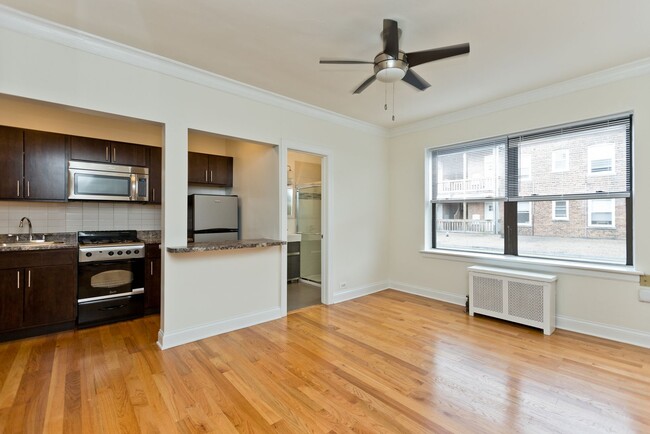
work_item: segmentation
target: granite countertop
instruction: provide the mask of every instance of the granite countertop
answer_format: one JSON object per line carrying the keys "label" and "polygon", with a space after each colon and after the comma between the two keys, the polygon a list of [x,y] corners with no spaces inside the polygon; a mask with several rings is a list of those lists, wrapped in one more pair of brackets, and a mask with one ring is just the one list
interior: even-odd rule
{"label": "granite countertop", "polygon": [[146,244],[161,244],[161,230],[138,230],[137,233],[137,237]]}
{"label": "granite countertop", "polygon": [[78,248],[77,238],[77,234],[73,232],[66,233],[52,233],[48,234],[38,233],[33,234],[33,240],[45,240],[45,243],[34,242],[30,242],[27,234],[10,235],[8,234],[0,234],[0,252],[24,251],[47,250],[70,248]]}
{"label": "granite countertop", "polygon": [[187,247],[167,247],[166,250],[171,253],[185,253],[211,251],[231,250],[251,248],[260,248],[265,247],[285,245],[286,241],[267,239],[248,239],[246,240],[233,240],[208,242],[188,243]]}

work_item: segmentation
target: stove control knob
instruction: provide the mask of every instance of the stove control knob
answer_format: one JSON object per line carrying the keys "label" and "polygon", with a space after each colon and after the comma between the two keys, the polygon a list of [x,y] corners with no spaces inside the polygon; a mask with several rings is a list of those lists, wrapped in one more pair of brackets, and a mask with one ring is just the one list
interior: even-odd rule
{"label": "stove control knob", "polygon": [[85,254],[86,257],[91,257],[92,255],[92,253],[90,252],[88,252],[86,253]]}
{"label": "stove control knob", "polygon": [[130,250],[126,250],[126,252],[124,252],[128,255],[132,253],[131,252]]}
{"label": "stove control knob", "polygon": [[139,254],[139,250],[134,250],[134,254]]}
{"label": "stove control knob", "polygon": [[109,256],[113,256],[114,254],[114,252],[113,251],[109,251],[108,254]]}
{"label": "stove control knob", "polygon": [[117,251],[118,256],[119,255],[122,255],[124,253],[121,251]]}

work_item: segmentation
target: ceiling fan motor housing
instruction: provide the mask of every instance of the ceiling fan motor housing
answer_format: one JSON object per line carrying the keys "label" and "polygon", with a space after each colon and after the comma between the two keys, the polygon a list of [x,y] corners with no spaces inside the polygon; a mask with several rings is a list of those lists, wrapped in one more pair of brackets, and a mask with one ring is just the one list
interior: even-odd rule
{"label": "ceiling fan motor housing", "polygon": [[374,70],[377,80],[386,83],[392,83],[401,80],[405,75],[408,69],[408,62],[407,64],[405,53],[399,50],[398,58],[395,58],[383,52],[377,55],[374,60]]}

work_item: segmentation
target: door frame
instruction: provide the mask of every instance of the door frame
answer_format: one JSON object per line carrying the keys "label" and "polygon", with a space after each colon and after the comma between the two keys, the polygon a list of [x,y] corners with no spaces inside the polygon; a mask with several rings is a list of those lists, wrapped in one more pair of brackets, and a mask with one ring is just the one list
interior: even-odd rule
{"label": "door frame", "polygon": [[[279,151],[280,211],[280,239],[286,241],[288,224],[286,191],[287,185],[287,179],[288,151],[292,151],[310,154],[321,157],[321,232],[322,236],[321,243],[321,301],[324,305],[333,303],[333,289],[330,284],[331,280],[331,273],[330,264],[332,263],[330,254],[331,250],[330,222],[332,213],[331,188],[331,179],[332,157],[329,150],[320,147],[307,145],[292,141],[282,140]],[[287,248],[285,244],[282,249],[281,272],[281,297],[280,304],[283,317],[287,315]]]}

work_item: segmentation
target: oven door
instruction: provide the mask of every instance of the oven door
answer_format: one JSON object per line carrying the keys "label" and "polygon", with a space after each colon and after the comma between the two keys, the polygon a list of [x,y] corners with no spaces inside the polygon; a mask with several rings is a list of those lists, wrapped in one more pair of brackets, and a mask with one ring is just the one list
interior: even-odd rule
{"label": "oven door", "polygon": [[145,266],[143,257],[136,259],[113,261],[87,262],[78,264],[78,296],[79,302],[83,302],[116,297],[117,294],[124,294],[136,292],[140,292],[144,290],[144,271]]}

